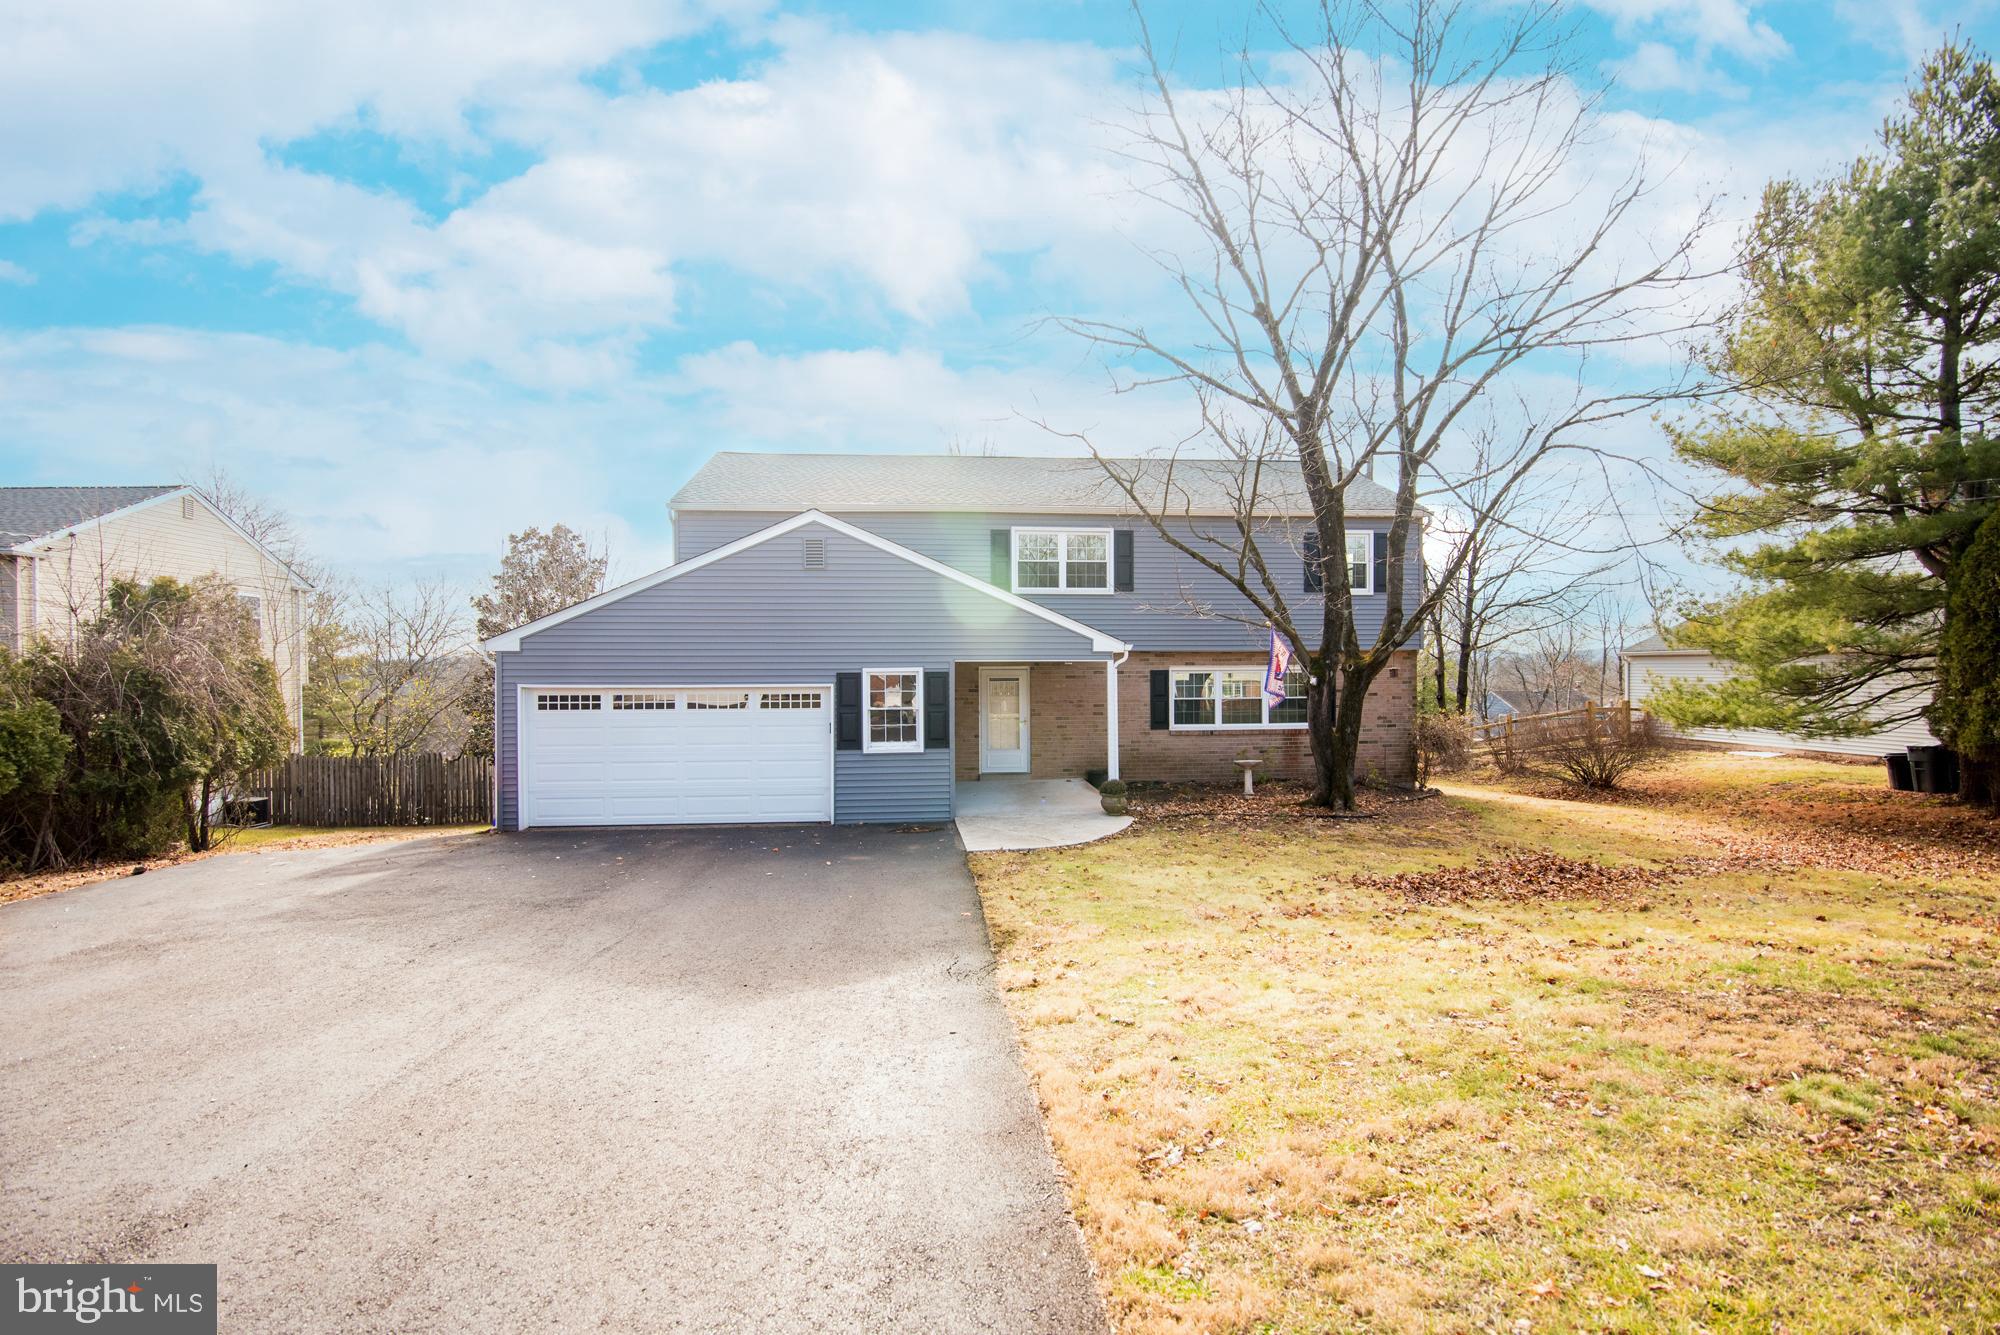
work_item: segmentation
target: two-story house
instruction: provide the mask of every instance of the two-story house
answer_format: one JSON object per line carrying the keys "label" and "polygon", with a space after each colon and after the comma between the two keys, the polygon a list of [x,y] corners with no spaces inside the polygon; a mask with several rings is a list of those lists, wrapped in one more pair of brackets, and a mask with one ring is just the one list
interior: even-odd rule
{"label": "two-story house", "polygon": [[[496,658],[497,822],[501,828],[669,823],[943,821],[954,816],[956,786],[1002,775],[1082,776],[1093,770],[1130,780],[1231,780],[1237,756],[1260,753],[1273,774],[1308,775],[1303,677],[1295,670],[1284,702],[1270,705],[1262,691],[1270,634],[1231,585],[1163,540],[1091,460],[963,456],[777,455],[718,453],[672,498],[674,564],[486,642]],[[1412,640],[1370,693],[1360,767],[1392,782],[1410,777],[1416,645]],[[1364,642],[1382,625],[1389,493],[1365,481],[1350,490],[1348,571]],[[1304,561],[1304,498],[1277,488],[1256,524],[1303,623],[1317,626],[1317,567]],[[1227,464],[1176,463],[1170,508],[1191,537],[1233,523]],[[1415,542],[1406,587],[1421,587]]]}
{"label": "two-story house", "polygon": [[0,487],[0,646],[17,654],[38,637],[60,641],[100,611],[112,582],[170,577],[186,582],[213,575],[236,589],[274,668],[296,739],[302,734],[307,655],[304,639],[304,601],[312,585],[193,487],[171,485]]}

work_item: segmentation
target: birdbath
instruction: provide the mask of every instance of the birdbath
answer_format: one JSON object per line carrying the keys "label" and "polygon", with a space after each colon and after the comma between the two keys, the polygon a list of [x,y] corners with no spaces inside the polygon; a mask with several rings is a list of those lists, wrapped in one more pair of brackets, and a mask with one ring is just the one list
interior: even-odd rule
{"label": "birdbath", "polygon": [[1234,762],[1243,772],[1243,795],[1248,796],[1254,795],[1254,787],[1253,778],[1255,769],[1265,763],[1261,757],[1237,758]]}

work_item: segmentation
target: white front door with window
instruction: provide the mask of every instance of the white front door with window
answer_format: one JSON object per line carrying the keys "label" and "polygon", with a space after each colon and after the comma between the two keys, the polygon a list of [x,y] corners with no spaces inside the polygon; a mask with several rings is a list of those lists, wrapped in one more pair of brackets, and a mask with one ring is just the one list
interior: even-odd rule
{"label": "white front door with window", "polygon": [[1010,668],[982,667],[979,672],[980,769],[982,773],[1027,773],[1030,767],[1029,742],[1029,669],[1025,667]]}

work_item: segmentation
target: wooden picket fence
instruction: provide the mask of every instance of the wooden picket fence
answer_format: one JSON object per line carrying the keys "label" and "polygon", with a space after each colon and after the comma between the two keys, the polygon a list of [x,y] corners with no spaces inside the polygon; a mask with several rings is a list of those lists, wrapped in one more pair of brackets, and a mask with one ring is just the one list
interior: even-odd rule
{"label": "wooden picket fence", "polygon": [[491,822],[492,762],[482,758],[416,754],[390,758],[292,755],[280,766],[255,775],[247,786],[251,793],[269,795],[273,823],[336,827],[473,824]]}

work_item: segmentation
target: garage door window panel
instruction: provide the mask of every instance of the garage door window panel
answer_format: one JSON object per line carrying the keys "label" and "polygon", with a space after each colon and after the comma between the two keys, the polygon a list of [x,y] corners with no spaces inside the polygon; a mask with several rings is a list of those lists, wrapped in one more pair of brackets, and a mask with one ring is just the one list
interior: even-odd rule
{"label": "garage door window panel", "polygon": [[918,670],[870,670],[865,674],[866,716],[863,734],[864,751],[876,753],[914,752],[922,749],[922,673]]}

